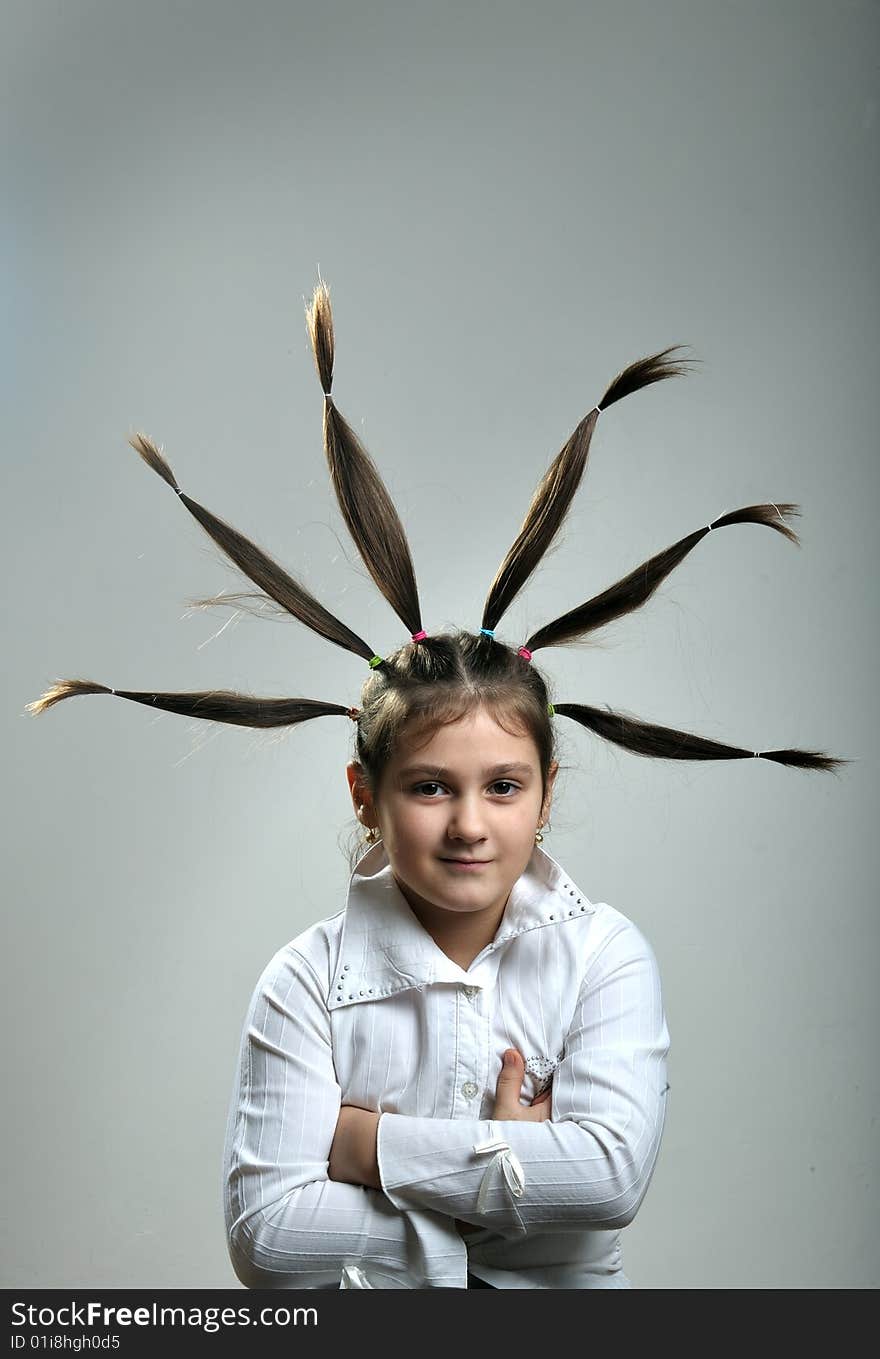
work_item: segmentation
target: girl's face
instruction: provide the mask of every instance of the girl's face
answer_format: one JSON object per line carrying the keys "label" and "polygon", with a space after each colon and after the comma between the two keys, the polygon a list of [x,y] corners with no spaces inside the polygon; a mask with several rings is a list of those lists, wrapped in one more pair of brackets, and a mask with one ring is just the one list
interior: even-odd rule
{"label": "girl's face", "polygon": [[413,907],[437,923],[453,923],[451,917],[480,915],[494,925],[499,924],[513,884],[526,868],[535,844],[535,832],[548,815],[558,763],[551,764],[546,801],[542,804],[541,772],[537,749],[531,735],[510,735],[481,707],[452,724],[441,727],[428,742],[415,750],[404,742],[386,767],[376,804],[358,778],[360,766],[353,762],[346,768],[354,802],[365,826],[379,826],[394,876]]}

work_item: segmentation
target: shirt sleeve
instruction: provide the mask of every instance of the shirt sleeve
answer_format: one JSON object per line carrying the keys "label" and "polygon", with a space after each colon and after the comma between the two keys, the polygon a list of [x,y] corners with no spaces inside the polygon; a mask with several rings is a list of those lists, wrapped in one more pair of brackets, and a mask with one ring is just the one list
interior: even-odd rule
{"label": "shirt sleeve", "polygon": [[223,1162],[223,1198],[227,1245],[234,1272],[245,1287],[290,1289],[359,1286],[364,1270],[374,1286],[383,1288],[441,1286],[448,1266],[450,1286],[460,1273],[464,1246],[449,1220],[430,1211],[396,1207],[380,1190],[328,1179],[329,1156],[343,1095],[335,1077],[329,1016],[317,976],[306,959],[289,946],[274,957],[259,979],[248,1009],[241,1040],[237,1080],[228,1112]]}
{"label": "shirt sleeve", "polygon": [[489,1229],[510,1240],[525,1234],[623,1228],[633,1220],[648,1188],[658,1156],[665,1121],[669,1035],[663,1009],[658,965],[650,943],[632,922],[621,916],[588,964],[552,1084],[551,1117],[546,1121],[434,1119],[383,1112],[378,1123],[377,1150],[379,1177],[390,1202],[401,1208],[428,1208]]}

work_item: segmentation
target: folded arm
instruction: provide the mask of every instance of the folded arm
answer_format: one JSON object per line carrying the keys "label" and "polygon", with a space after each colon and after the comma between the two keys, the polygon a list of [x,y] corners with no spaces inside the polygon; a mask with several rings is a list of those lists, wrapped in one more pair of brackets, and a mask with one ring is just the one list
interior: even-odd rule
{"label": "folded arm", "polygon": [[237,1082],[229,1110],[224,1151],[223,1203],[229,1255],[237,1277],[248,1288],[316,1288],[339,1285],[344,1265],[365,1267],[379,1287],[442,1286],[447,1267],[450,1286],[461,1273],[462,1245],[447,1221],[432,1212],[397,1208],[380,1189],[328,1179],[329,1157],[341,1104],[341,1089],[336,1081],[328,1016],[317,977],[304,957],[289,948],[280,951],[261,975],[249,1006],[241,1042]]}
{"label": "folded arm", "polygon": [[[635,1216],[653,1175],[665,1121],[669,1035],[663,1010],[658,966],[651,945],[632,922],[624,920],[614,926],[584,976],[565,1044],[565,1055],[553,1074],[551,1119],[543,1122],[421,1118],[382,1112],[377,1125],[377,1157],[380,1182],[391,1203],[402,1209],[430,1209],[513,1238],[528,1233],[624,1228]],[[495,1153],[474,1150],[495,1139],[499,1145]]]}

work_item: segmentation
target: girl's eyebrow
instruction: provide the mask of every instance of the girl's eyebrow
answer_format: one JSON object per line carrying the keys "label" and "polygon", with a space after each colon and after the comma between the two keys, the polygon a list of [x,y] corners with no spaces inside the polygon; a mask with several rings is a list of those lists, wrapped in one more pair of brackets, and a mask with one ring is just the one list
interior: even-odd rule
{"label": "girl's eyebrow", "polygon": [[[486,778],[495,777],[508,773],[529,774],[534,772],[532,766],[525,763],[515,762],[513,763],[502,763],[483,770],[482,777]],[[400,772],[399,778],[408,778],[420,774],[430,774],[442,779],[448,777],[452,772],[448,768],[426,765],[408,766]]]}

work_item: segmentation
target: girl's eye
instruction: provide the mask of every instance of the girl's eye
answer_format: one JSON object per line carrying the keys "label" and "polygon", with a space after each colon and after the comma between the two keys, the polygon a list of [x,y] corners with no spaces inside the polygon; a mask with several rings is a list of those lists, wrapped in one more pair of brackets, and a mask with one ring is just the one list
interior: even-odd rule
{"label": "girl's eye", "polygon": [[[413,792],[425,794],[425,795],[431,797],[425,793],[426,788],[439,788],[443,786],[435,781],[431,781],[414,786]],[[510,788],[514,792],[518,789],[518,785],[508,780],[498,780],[491,786],[495,788],[502,786]],[[506,799],[512,798],[512,792],[505,795]]]}

